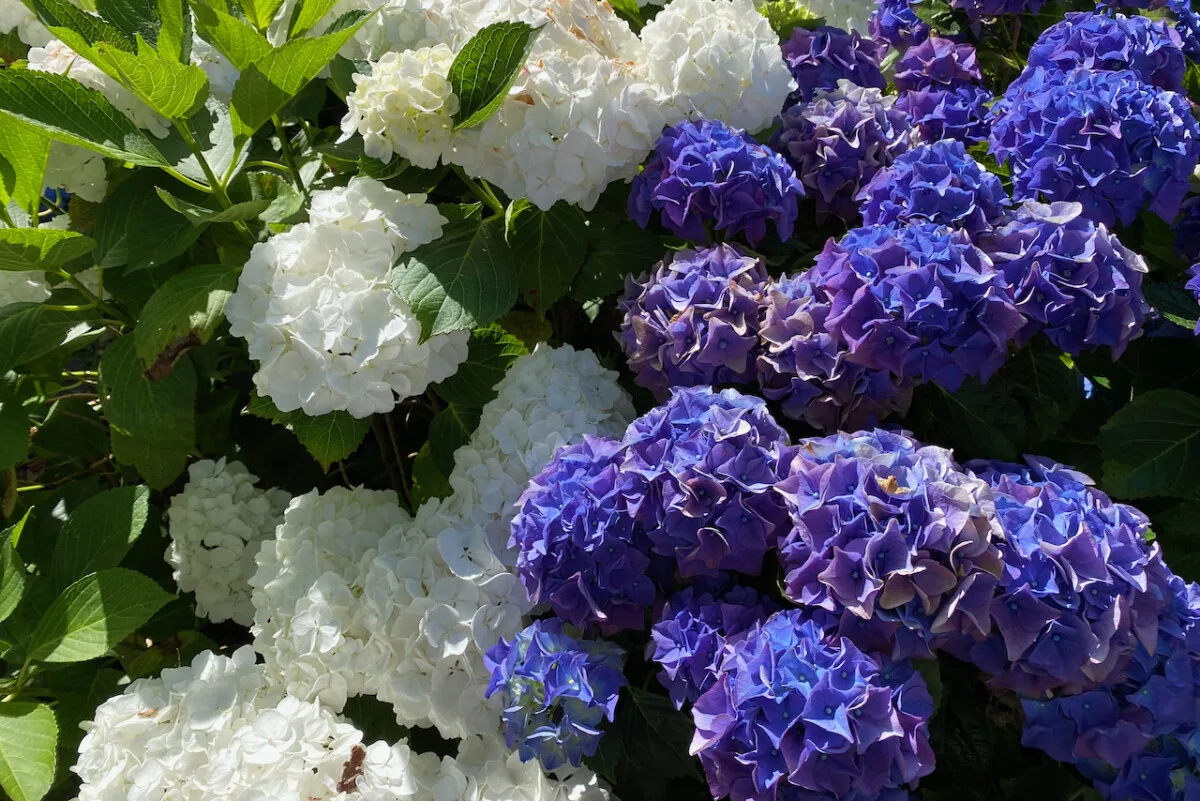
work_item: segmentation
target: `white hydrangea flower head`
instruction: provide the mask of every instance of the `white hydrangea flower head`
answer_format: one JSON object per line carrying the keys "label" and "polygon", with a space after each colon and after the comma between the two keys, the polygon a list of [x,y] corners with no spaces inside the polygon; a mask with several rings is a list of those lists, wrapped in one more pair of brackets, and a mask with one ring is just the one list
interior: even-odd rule
{"label": "white hydrangea flower head", "polygon": [[21,303],[40,303],[48,298],[50,293],[42,272],[38,271],[0,271],[0,309],[8,304]]}
{"label": "white hydrangea flower head", "polygon": [[347,97],[348,111],[342,122],[343,141],[356,133],[362,134],[366,155],[388,161],[395,154],[422,168],[432,169],[448,150],[452,140],[453,114],[458,110],[458,102],[447,75],[456,55],[445,44],[413,50],[387,52],[380,57],[370,75],[354,75],[356,90]]}
{"label": "white hydrangea flower head", "polygon": [[105,199],[108,187],[106,163],[102,155],[91,150],[53,140],[50,146],[44,178],[44,185],[51,188],[62,189],[84,200],[97,203]]}
{"label": "white hydrangea flower head", "polygon": [[8,34],[15,30],[21,42],[29,46],[43,46],[52,40],[53,36],[32,11],[20,0],[0,0],[0,34]]}
{"label": "white hydrangea flower head", "polygon": [[429,384],[449,378],[466,358],[469,331],[458,331],[421,340],[421,326],[414,313],[389,287],[387,274],[399,255],[436,239],[446,221],[422,195],[400,193],[370,178],[356,177],[344,188],[313,193],[311,220],[255,246],[225,311],[233,334],[247,340],[251,357],[260,363],[254,379],[258,391],[285,412],[300,409],[313,416],[343,409],[358,418],[393,409],[398,400],[423,393]]}
{"label": "white hydrangea flower head", "polygon": [[170,122],[152,110],[121,85],[59,40],[53,39],[43,46],[30,48],[28,57],[30,70],[68,76],[91,88],[98,90],[120,111],[137,126],[160,138],[166,137],[170,129]]}
{"label": "white hydrangea flower head", "polygon": [[454,762],[443,766],[443,787],[454,787],[463,801],[607,801],[612,797],[608,789],[591,770],[585,768],[561,770],[557,776],[547,774],[537,761],[522,762],[518,754],[509,750],[501,737],[491,736],[463,739]]}
{"label": "white hydrangea flower head", "polygon": [[208,78],[211,95],[227,105],[231,99],[233,88],[241,73],[226,56],[208,42],[198,36],[194,36],[190,58],[191,64],[201,67]]}
{"label": "white hydrangea flower head", "polygon": [[166,552],[166,559],[174,569],[174,579],[182,591],[195,593],[198,615],[219,623],[231,619],[240,625],[251,626],[254,616],[249,580],[256,570],[255,558],[262,542],[273,536],[291,496],[280,490],[264,490],[256,486],[258,479],[240,462],[202,460],[189,466],[189,479],[183,490],[172,498],[168,511],[170,545]]}
{"label": "white hydrangea flower head", "polygon": [[646,48],[647,75],[667,94],[676,120],[686,117],[716,119],[753,133],[768,128],[779,115],[787,96],[797,87],[783,58],[778,36],[750,0],[673,0],[641,30],[641,39]]}
{"label": "white hydrangea flower head", "polygon": [[855,30],[866,35],[870,18],[876,7],[876,0],[806,0],[803,4],[809,11],[828,20],[827,24],[834,25],[848,30]]}
{"label": "white hydrangea flower head", "polygon": [[[82,724],[86,732],[74,770],[82,781],[78,801],[150,801],[163,798],[198,801],[220,798],[325,801],[359,798],[380,801],[432,801],[432,790],[441,777],[441,765],[433,755],[414,755],[405,743],[362,745],[362,733],[317,703],[288,696],[267,681],[267,673],[247,645],[226,658],[208,651],[199,654],[189,666],[164,670],[160,678],[138,680],[97,708],[94,720]],[[358,764],[351,787],[344,782],[348,765]]]}

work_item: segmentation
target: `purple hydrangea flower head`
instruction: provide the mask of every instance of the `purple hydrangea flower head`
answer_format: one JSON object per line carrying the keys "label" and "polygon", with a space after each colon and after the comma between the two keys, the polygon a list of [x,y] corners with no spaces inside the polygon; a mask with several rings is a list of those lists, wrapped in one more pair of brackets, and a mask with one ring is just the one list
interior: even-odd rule
{"label": "purple hydrangea flower head", "polygon": [[1174,229],[1176,233],[1175,246],[1176,252],[1186,260],[1192,263],[1200,262],[1200,195],[1189,195],[1183,202],[1181,208],[1181,215],[1174,225]]}
{"label": "purple hydrangea flower head", "polygon": [[876,430],[804,440],[797,446],[787,476],[776,488],[787,504],[792,526],[779,540],[779,557],[784,570],[785,594],[799,605],[820,607],[839,614],[843,608],[866,622],[875,618],[900,624],[908,636],[895,639],[894,657],[928,653],[938,637],[962,634],[984,638],[991,630],[989,607],[1002,567],[991,489],[987,483],[961,470],[947,449],[923,445],[904,433]]}
{"label": "purple hydrangea flower head", "polygon": [[949,391],[956,391],[968,375],[986,381],[1007,359],[1008,345],[1025,323],[1010,297],[1008,284],[984,254],[969,242],[966,233],[930,223],[871,225],[848,231],[838,243],[830,239],[808,275],[816,294],[829,302],[832,310],[826,322],[827,331],[847,344],[852,362],[872,369],[887,370],[901,382],[935,382]]}
{"label": "purple hydrangea flower head", "polygon": [[1037,14],[1045,4],[1045,0],[951,0],[950,5],[965,12],[971,20],[975,22],[999,16],[1019,14]]}
{"label": "purple hydrangea flower head", "polygon": [[583,442],[560,449],[543,471],[533,478],[517,504],[518,512],[512,522],[509,547],[518,549],[517,569],[531,601],[550,604],[556,616],[581,629],[595,623],[605,632],[644,628],[644,611],[653,604],[657,592],[647,574],[650,565],[649,542],[636,527],[620,496],[619,441],[586,436]]}
{"label": "purple hydrangea flower head", "polygon": [[1143,16],[1087,12],[1069,12],[1064,19],[1045,30],[1030,51],[1027,63],[1029,68],[1041,67],[1066,73],[1078,68],[1093,70],[1131,70],[1144,82],[1174,92],[1182,92],[1186,62],[1179,35],[1164,20],[1153,20]]}
{"label": "purple hydrangea flower head", "polygon": [[[1192,292],[1193,296],[1200,302],[1200,263],[1192,265],[1188,270],[1189,279],[1185,285],[1186,289]],[[1200,322],[1198,322],[1194,332],[1200,336]]]}
{"label": "purple hydrangea flower head", "polygon": [[879,172],[861,192],[862,212],[865,224],[928,222],[965,230],[972,238],[991,230],[1011,203],[999,178],[981,167],[966,151],[961,141],[946,140],[918,146],[897,158],[893,165]]}
{"label": "purple hydrangea flower head", "polygon": [[697,700],[692,710],[696,731],[691,750],[701,759],[713,797],[765,801],[788,798],[833,801],[890,798],[889,792],[913,784],[933,770],[934,756],[928,740],[928,721],[935,708],[923,679],[907,661],[898,663],[862,651],[846,639],[833,637],[804,610],[794,609],[776,613],[747,633],[725,656],[717,682]]}
{"label": "purple hydrangea flower head", "polygon": [[961,44],[941,37],[931,36],[923,42],[908,49],[897,63],[894,84],[899,92],[936,88],[950,89],[955,87],[981,84],[983,79],[977,61],[975,48],[969,44]]}
{"label": "purple hydrangea flower head", "polygon": [[1175,31],[1180,36],[1182,49],[1186,55],[1193,59],[1200,58],[1200,15],[1193,11],[1190,0],[1168,0],[1166,5],[1175,21]]}
{"label": "purple hydrangea flower head", "polygon": [[660,262],[649,275],[627,279],[625,293],[619,304],[624,316],[618,337],[638,384],[652,390],[661,401],[668,398],[672,387],[753,382],[757,352],[757,333],[764,289],[769,277],[762,261],[726,243],[714,247],[679,251]]}
{"label": "purple hydrangea flower head", "polygon": [[693,702],[716,682],[719,667],[727,648],[738,642],[744,633],[776,611],[778,607],[770,598],[758,595],[752,588],[735,586],[722,593],[712,593],[689,587],[674,595],[664,607],[659,620],[651,629],[651,641],[647,644],[646,655],[661,666],[657,679],[667,689],[676,708]]}
{"label": "purple hydrangea flower head", "polygon": [[799,104],[784,112],[781,127],[772,138],[772,144],[785,155],[816,204],[818,221],[834,215],[850,222],[858,216],[858,204],[855,199],[861,187],[868,183],[878,170],[888,166],[910,147],[913,132],[907,116],[896,108],[893,96],[883,96],[879,89],[855,86],[843,80],[837,90],[828,93],[818,92],[812,101]]}
{"label": "purple hydrangea flower head", "polygon": [[974,145],[988,140],[990,128],[988,104],[995,98],[990,91],[980,86],[966,85],[950,89],[913,90],[902,93],[896,103],[897,109],[908,115],[913,125],[923,140],[936,142],[945,139],[957,140],[968,145]]}
{"label": "purple hydrangea flower head", "polygon": [[783,278],[768,287],[762,327],[759,333],[762,352],[758,359],[758,376],[762,394],[768,399],[781,401],[784,414],[793,419],[803,419],[816,428],[826,431],[871,426],[895,412],[905,413],[911,400],[912,390],[885,370],[873,370],[851,362],[846,344],[826,331],[826,321],[830,314],[830,302],[815,294],[806,274]]}
{"label": "purple hydrangea flower head", "polygon": [[772,223],[781,241],[790,238],[798,212],[797,200],[805,193],[792,168],[780,155],[747,135],[716,120],[686,121],[665,130],[644,170],[634,178],[628,205],[630,216],[644,228],[657,211],[664,226],[685,240],[702,242],[707,239],[706,224],[711,224],[728,238],[743,234],[750,245],[755,246],[766,236],[768,223]]}
{"label": "purple hydrangea flower head", "polygon": [[622,493],[660,555],[674,557],[683,576],[715,575],[722,570],[758,575],[764,556],[786,523],[787,514],[773,488],[786,464],[787,436],[770,415],[763,400],[728,390],[717,393],[706,387],[677,389],[669,401],[631,423],[624,436],[624,455],[621,467],[626,484]]}
{"label": "purple hydrangea flower head", "polygon": [[837,27],[823,26],[812,30],[801,27],[794,28],[790,38],[782,47],[783,55],[799,88],[788,98],[789,105],[812,99],[815,90],[836,90],[838,80],[845,79],[857,85],[885,89],[887,84],[879,65],[884,48],[872,39],[862,37],[855,31],[847,32]]}
{"label": "purple hydrangea flower head", "polygon": [[1081,68],[1068,73],[1040,68],[1027,69],[994,108],[989,148],[999,161],[1010,163],[1016,200],[1079,201],[1088,217],[1111,226],[1118,221],[1127,225],[1146,207],[1169,222],[1175,218],[1200,154],[1200,128],[1184,96],[1143,83],[1134,71],[1095,71]]}
{"label": "purple hydrangea flower head", "polygon": [[599,640],[576,640],[564,632],[562,620],[550,619],[532,623],[508,642],[502,639],[485,654],[484,666],[492,674],[486,696],[499,694],[504,708],[505,736],[509,747],[517,746],[520,758],[524,763],[537,758],[548,771],[567,764],[579,766],[583,756],[594,755],[603,734],[599,727],[603,719],[613,720],[619,692],[627,683],[622,672],[624,652],[614,644]]}
{"label": "purple hydrangea flower head", "polygon": [[1148,270],[1142,257],[1126,248],[1102,223],[1096,223],[1084,216],[1081,204],[1064,202],[1044,204],[1028,201],[1012,213],[1006,222],[980,240],[980,245],[1009,282],[1017,307],[1028,321],[1017,337],[1021,343],[1040,331],[1058,347],[1073,355],[1103,346],[1110,347],[1114,359],[1120,356],[1129,342],[1141,334],[1149,309],[1142,292],[1142,274]]}
{"label": "purple hydrangea flower head", "polygon": [[876,6],[868,22],[868,30],[874,40],[899,48],[903,48],[918,44],[926,39],[931,34],[927,24],[919,18],[913,7],[914,3],[909,0],[876,0]]}
{"label": "purple hydrangea flower head", "polygon": [[1159,586],[1165,573],[1158,547],[1145,542],[1149,519],[1134,507],[1112,502],[1086,475],[1043,459],[1028,456],[1024,465],[978,462],[966,465],[993,488],[997,518],[1005,534],[999,545],[1004,557],[1004,572],[990,611],[996,629],[989,642],[971,648],[970,657],[983,669],[996,675],[994,684],[1033,698],[1052,690],[1082,691],[1117,682],[1140,643],[1152,653],[1157,639],[1158,617],[1164,602]]}

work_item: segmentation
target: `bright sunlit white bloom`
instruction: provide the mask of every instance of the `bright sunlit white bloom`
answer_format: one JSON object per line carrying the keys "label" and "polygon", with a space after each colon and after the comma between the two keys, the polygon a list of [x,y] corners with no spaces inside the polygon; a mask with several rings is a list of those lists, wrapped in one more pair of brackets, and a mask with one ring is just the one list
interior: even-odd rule
{"label": "bright sunlit white bloom", "polygon": [[260,489],[255,486],[258,479],[239,462],[202,460],[189,466],[189,480],[182,492],[172,498],[168,513],[170,543],[165,557],[174,569],[173,577],[182,591],[196,593],[196,613],[215,622],[231,619],[247,627],[253,622],[254,609],[250,599],[249,579],[255,572],[255,557],[262,541],[272,537],[290,497],[285,491]]}
{"label": "bright sunlit white bloom", "polygon": [[445,221],[424,195],[399,193],[370,178],[355,177],[348,187],[314,193],[310,221],[255,246],[225,311],[233,334],[248,340],[250,356],[261,364],[253,379],[259,391],[284,411],[300,409],[313,416],[343,409],[358,418],[391,410],[398,400],[423,393],[428,385],[451,376],[466,357],[467,331],[458,331],[421,341],[421,325],[412,311],[389,287],[386,275],[399,255],[437,238]]}
{"label": "bright sunlit white bloom", "polygon": [[16,31],[20,41],[29,46],[43,46],[53,39],[53,36],[38,19],[36,15],[20,0],[0,0],[0,34],[6,34]]}
{"label": "bright sunlit white bloom", "polygon": [[108,187],[106,163],[103,156],[91,150],[57,141],[52,141],[49,150],[43,182],[46,187],[54,189],[61,189],[86,201],[98,203],[105,198]]}

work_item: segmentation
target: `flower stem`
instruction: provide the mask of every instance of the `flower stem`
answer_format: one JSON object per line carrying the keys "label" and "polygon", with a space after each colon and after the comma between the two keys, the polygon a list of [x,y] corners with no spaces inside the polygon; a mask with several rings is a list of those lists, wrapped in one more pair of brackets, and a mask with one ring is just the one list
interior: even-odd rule
{"label": "flower stem", "polygon": [[[210,186],[210,190],[223,209],[231,208],[232,204],[221,181],[217,177],[198,146],[195,139],[187,125],[176,122],[175,127],[183,140],[196,158]],[[238,230],[253,241],[255,238],[244,221],[238,220],[232,223]]]}
{"label": "flower stem", "polygon": [[504,215],[504,208],[499,200],[486,184],[482,182],[477,182],[469,177],[462,168],[457,165],[452,165],[452,168],[455,173],[472,191],[475,195],[498,215]]}
{"label": "flower stem", "polygon": [[291,174],[295,186],[304,196],[307,201],[311,199],[308,190],[303,181],[288,137],[285,130],[284,125],[277,113],[271,117],[280,143],[282,155],[287,166],[286,170]]}

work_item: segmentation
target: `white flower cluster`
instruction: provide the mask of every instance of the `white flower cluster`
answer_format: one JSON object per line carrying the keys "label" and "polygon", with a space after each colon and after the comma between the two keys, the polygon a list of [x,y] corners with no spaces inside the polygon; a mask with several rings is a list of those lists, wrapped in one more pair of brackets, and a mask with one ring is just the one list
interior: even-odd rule
{"label": "white flower cluster", "polygon": [[370,178],[354,177],[348,187],[313,193],[310,220],[255,246],[225,311],[233,334],[248,340],[250,356],[261,364],[253,379],[259,392],[283,411],[301,410],[313,416],[343,410],[358,418],[391,410],[399,400],[423,393],[429,384],[448,378],[466,358],[469,333],[462,330],[420,341],[421,326],[411,309],[389,288],[387,273],[399,255],[438,238],[446,221],[424,195],[399,193]]}
{"label": "white flower cluster", "polygon": [[[50,297],[50,288],[43,271],[0,271],[0,307],[14,303],[39,303]],[[74,276],[90,291],[97,296],[101,295],[100,272],[99,268],[90,268]],[[68,230],[71,218],[65,213],[39,224],[38,229]],[[0,222],[0,228],[7,227],[5,223]]]}
{"label": "white flower cluster", "polygon": [[222,461],[202,460],[189,466],[189,480],[183,490],[172,498],[168,513],[170,543],[164,556],[174,569],[174,578],[181,591],[195,593],[197,615],[219,622],[231,619],[240,625],[249,626],[253,622],[254,608],[251,602],[249,580],[256,570],[255,558],[262,542],[273,536],[291,496],[281,490],[266,490],[255,487],[258,480],[241,462]]}
{"label": "white flower cluster", "polygon": [[103,155],[85,148],[53,140],[50,146],[43,182],[44,186],[54,189],[62,189],[86,201],[98,203],[106,197],[108,186],[106,164]]}
{"label": "white flower cluster", "polygon": [[[343,136],[362,134],[367,154],[387,160],[395,153],[419,165],[434,164],[438,157],[496,185],[511,197],[525,197],[544,210],[560,199],[590,209],[608,183],[633,176],[665,126],[689,117],[710,117],[753,131],[767,127],[779,112],[794,84],[774,32],[749,0],[675,0],[636,36],[607,4],[591,0],[393,0],[379,20],[395,38],[380,34],[388,49],[372,48],[373,72],[355,76],[356,90],[348,99],[349,111],[343,121]],[[502,20],[522,21],[541,29],[527,61],[496,114],[481,125],[448,135],[445,130],[456,103],[446,78],[452,60],[436,49],[421,49],[407,57],[392,55],[409,49],[446,47],[456,53],[481,27]],[[395,18],[411,20],[405,23],[383,22]]]}
{"label": "white flower cluster", "polygon": [[516,500],[532,475],[541,470],[561,444],[580,440],[584,434],[619,434],[634,414],[628,398],[591,352],[543,346],[517,360],[497,388],[500,395],[484,407],[480,428],[455,455],[451,497],[424,503],[413,521],[391,492],[336,488],[320,496],[316,492],[294,499],[275,535],[259,552],[259,570],[252,579],[255,646],[290,692],[301,698],[317,698],[339,711],[350,696],[372,694],[393,705],[400,724],[434,726],[447,738],[496,733],[500,721],[494,703],[483,698],[488,679],[481,657],[501,636],[510,637],[520,630],[529,603],[517,576],[505,566],[514,560],[503,549]]}
{"label": "white flower cluster", "polygon": [[53,37],[40,21],[31,9],[19,0],[0,0],[0,34],[9,34],[15,30],[21,42],[30,46],[39,46],[47,44]]}

